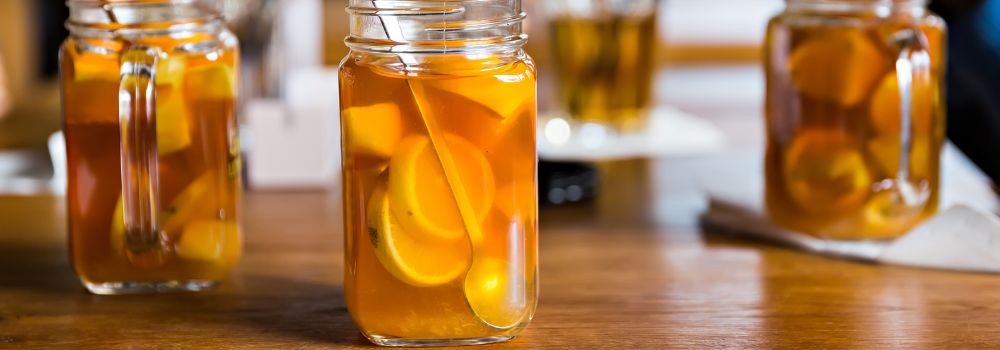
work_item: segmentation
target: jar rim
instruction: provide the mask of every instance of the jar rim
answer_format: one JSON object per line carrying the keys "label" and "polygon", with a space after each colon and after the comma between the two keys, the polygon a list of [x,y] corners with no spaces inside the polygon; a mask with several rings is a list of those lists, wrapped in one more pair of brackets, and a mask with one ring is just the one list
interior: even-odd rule
{"label": "jar rim", "polygon": [[214,32],[224,27],[223,18],[219,12],[205,6],[201,0],[69,0],[65,3],[70,10],[70,15],[64,26],[73,34],[78,35],[103,37],[120,35],[125,36],[150,36],[165,35],[181,31]]}
{"label": "jar rim", "polygon": [[344,43],[353,50],[377,52],[406,53],[447,53],[493,51],[519,51],[528,37],[522,32],[521,25],[528,15],[521,9],[520,0],[450,0],[446,1],[404,0],[385,1],[351,0],[345,10],[350,15],[351,31]]}

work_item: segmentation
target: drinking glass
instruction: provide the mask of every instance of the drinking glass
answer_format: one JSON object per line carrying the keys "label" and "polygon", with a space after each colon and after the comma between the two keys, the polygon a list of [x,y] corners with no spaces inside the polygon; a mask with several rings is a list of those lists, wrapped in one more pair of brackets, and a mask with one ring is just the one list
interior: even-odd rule
{"label": "drinking glass", "polygon": [[545,4],[549,18],[550,34],[554,60],[552,67],[557,77],[560,106],[569,117],[579,122],[596,124],[618,133],[638,132],[648,125],[648,110],[650,106],[655,49],[657,44],[656,26],[657,0],[547,0]]}
{"label": "drinking glass", "polygon": [[203,1],[132,0],[104,1],[72,0],[67,2],[71,12],[67,26],[71,33],[61,49],[61,76],[68,173],[67,195],[70,251],[75,272],[89,291],[99,294],[115,294],[203,290],[224,279],[239,259],[242,241],[237,221],[241,169],[234,108],[238,59],[237,39],[225,28],[216,12]]}
{"label": "drinking glass", "polygon": [[526,38],[521,31],[522,12],[519,0],[394,1],[350,1],[351,32],[345,43],[352,49],[341,65],[340,79],[345,225],[345,297],[352,317],[365,336],[376,344],[394,346],[472,345],[504,341],[515,337],[532,317],[537,297],[537,208],[535,132],[536,104],[536,75],[533,61],[521,50]]}
{"label": "drinking glass", "polygon": [[765,67],[767,79],[766,118],[767,139],[766,162],[766,205],[771,218],[778,224],[820,237],[836,240],[882,240],[897,237],[934,213],[938,206],[940,174],[940,154],[944,137],[945,114],[941,82],[944,68],[945,27],[942,20],[925,9],[925,2],[917,0],[789,0],[785,11],[770,21],[767,34]]}

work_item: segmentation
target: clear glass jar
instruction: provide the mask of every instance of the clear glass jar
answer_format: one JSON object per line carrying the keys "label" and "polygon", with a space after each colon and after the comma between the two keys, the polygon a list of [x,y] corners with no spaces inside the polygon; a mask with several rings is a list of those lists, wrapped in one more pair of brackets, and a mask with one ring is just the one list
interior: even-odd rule
{"label": "clear glass jar", "polygon": [[237,40],[224,26],[215,11],[200,1],[135,0],[107,1],[68,0],[71,13],[67,26],[71,33],[61,49],[61,72],[64,124],[68,161],[68,192],[69,237],[73,266],[85,286],[95,294],[115,294],[199,290],[211,287],[225,278],[235,265],[241,252],[241,237],[237,222],[240,187],[240,166],[235,113],[236,83],[238,60]]}
{"label": "clear glass jar", "polygon": [[545,7],[550,20],[549,24],[553,57],[555,62],[552,67],[557,76],[560,107],[569,117],[579,122],[603,126],[616,133],[630,133],[644,130],[648,124],[649,110],[652,100],[652,83],[656,48],[658,44],[656,27],[658,0],[545,0]]}
{"label": "clear glass jar", "polygon": [[537,213],[535,127],[536,119],[536,74],[534,64],[521,48],[527,37],[521,32],[522,11],[519,0],[413,1],[351,1],[348,11],[351,15],[351,33],[346,42],[351,51],[341,64],[340,80],[345,224],[345,296],[352,317],[366,337],[378,345],[409,346],[471,345],[504,341],[515,337],[532,318],[537,296]]}
{"label": "clear glass jar", "polygon": [[897,237],[937,211],[940,176],[940,154],[945,135],[945,118],[942,81],[944,72],[945,26],[941,19],[925,9],[925,0],[788,0],[786,10],[770,21],[767,34],[765,67],[767,80],[766,117],[767,121],[766,182],[766,204],[772,220],[783,226],[820,237],[836,240],[879,240]]}

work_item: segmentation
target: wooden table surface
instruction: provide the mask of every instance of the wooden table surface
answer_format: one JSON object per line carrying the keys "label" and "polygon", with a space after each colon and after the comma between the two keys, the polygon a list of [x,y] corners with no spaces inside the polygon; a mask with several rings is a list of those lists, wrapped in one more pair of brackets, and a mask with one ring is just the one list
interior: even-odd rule
{"label": "wooden table surface", "polygon": [[[995,348],[1000,340],[1000,277],[869,265],[823,258],[770,246],[736,241],[699,230],[695,219],[700,206],[692,175],[721,168],[728,160],[721,156],[657,161],[627,161],[603,164],[605,195],[590,204],[543,209],[541,220],[541,301],[534,321],[517,341],[483,348],[697,348]],[[87,294],[78,284],[67,261],[65,245],[65,209],[59,196],[0,197],[0,348],[313,348],[370,347],[353,325],[343,302],[339,193],[249,193],[245,200],[246,254],[231,281],[207,293],[146,296],[97,296]]]}

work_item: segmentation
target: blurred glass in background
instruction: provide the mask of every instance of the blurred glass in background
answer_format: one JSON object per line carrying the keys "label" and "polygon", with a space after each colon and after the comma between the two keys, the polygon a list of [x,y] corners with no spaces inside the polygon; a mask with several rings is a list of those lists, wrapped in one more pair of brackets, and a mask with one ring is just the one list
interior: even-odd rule
{"label": "blurred glass in background", "polygon": [[560,108],[572,118],[584,122],[595,122],[621,132],[628,132],[644,128],[650,103],[655,52],[657,44],[656,21],[657,2],[653,0],[552,0],[545,2],[555,62],[553,68],[557,74]]}

